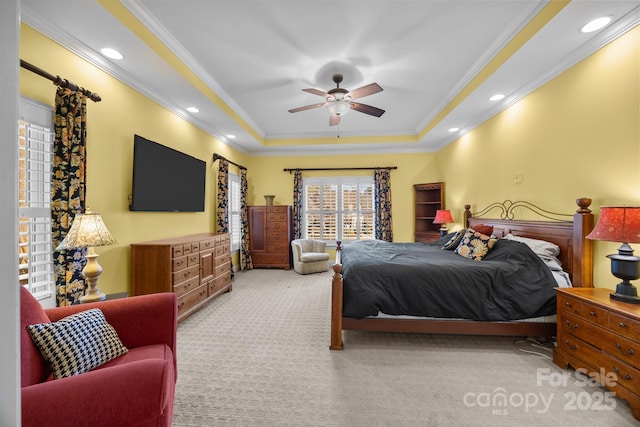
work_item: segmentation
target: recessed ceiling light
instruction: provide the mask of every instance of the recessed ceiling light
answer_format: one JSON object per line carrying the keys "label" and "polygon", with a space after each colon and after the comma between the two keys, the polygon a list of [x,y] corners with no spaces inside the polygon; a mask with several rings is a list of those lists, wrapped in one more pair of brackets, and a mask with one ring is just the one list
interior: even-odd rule
{"label": "recessed ceiling light", "polygon": [[194,113],[198,113],[199,111],[199,109],[195,107],[188,107],[185,109],[189,112]]}
{"label": "recessed ceiling light", "polygon": [[110,48],[104,48],[100,50],[102,54],[109,58],[118,60],[123,59],[123,55],[119,52],[114,49]]}
{"label": "recessed ceiling light", "polygon": [[455,132],[459,131],[459,128],[457,127],[451,127],[453,128],[449,128],[448,131],[452,133]]}
{"label": "recessed ceiling light", "polygon": [[229,139],[235,139],[236,137],[236,135],[230,134],[229,134],[225,136]]}
{"label": "recessed ceiling light", "polygon": [[502,99],[506,96],[503,94],[495,94],[488,99],[491,101],[497,101]]}
{"label": "recessed ceiling light", "polygon": [[604,27],[610,23],[612,18],[609,16],[605,16],[594,19],[586,24],[581,28],[581,32],[588,33],[596,31]]}

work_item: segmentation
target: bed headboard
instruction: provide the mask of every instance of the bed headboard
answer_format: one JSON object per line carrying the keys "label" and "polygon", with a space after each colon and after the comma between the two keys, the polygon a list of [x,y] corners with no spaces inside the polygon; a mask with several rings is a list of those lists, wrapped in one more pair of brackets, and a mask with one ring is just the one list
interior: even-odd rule
{"label": "bed headboard", "polygon": [[[560,214],[544,210],[530,203],[521,201],[513,202],[509,201],[493,203],[484,209],[472,214],[470,205],[465,205],[465,227],[471,227],[478,224],[490,225],[494,227],[494,233],[498,238],[510,233],[514,235],[548,241],[558,245],[560,249],[560,254],[559,258],[565,271],[569,273],[574,287],[593,287],[593,241],[586,239],[586,235],[594,228],[594,218],[590,209],[591,199],[585,198],[576,199],[578,208],[574,214]],[[545,220],[514,220],[514,209],[527,209]],[[500,212],[500,219],[493,219],[483,217],[496,209]]]}

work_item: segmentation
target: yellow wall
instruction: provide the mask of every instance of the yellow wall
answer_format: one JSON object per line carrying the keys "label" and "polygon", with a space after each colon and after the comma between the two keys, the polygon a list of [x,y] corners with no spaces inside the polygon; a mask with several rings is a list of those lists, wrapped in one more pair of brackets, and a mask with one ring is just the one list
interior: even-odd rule
{"label": "yellow wall", "polygon": [[[103,101],[96,103],[88,100],[87,151],[87,180],[86,203],[93,211],[101,213],[106,225],[118,243],[111,246],[95,248],[104,271],[98,284],[102,292],[111,293],[130,290],[130,243],[187,234],[215,231],[215,191],[216,173],[212,158],[214,151],[241,165],[246,159],[242,154],[220,142],[204,132],[53,42],[23,23],[20,36],[20,58],[53,74],[62,76],[101,95]],[[128,207],[128,196],[131,192],[134,133],[162,144],[174,148],[207,162],[207,190],[204,213],[129,212]],[[20,74],[20,94],[52,106],[56,90],[52,82],[22,68]]]}
{"label": "yellow wall", "polygon": [[[472,203],[475,209],[504,199],[532,201],[550,210],[566,213],[574,210],[573,200],[579,197],[592,197],[594,213],[604,204],[640,205],[639,45],[640,29],[635,29],[540,88],[524,99],[437,153],[340,155],[332,156],[248,156],[220,142],[74,55],[27,26],[21,25],[20,57],[54,74],[59,74],[102,95],[103,102],[89,102],[87,205],[103,215],[106,223],[119,244],[97,249],[104,272],[100,280],[101,290],[108,293],[129,290],[129,244],[133,242],[205,231],[214,231],[215,167],[210,160],[214,151],[248,168],[249,204],[264,204],[263,194],[276,194],[275,204],[291,204],[293,177],[282,168],[399,166],[391,172],[394,236],[396,241],[413,241],[413,184],[438,181],[446,182],[446,202],[458,223],[451,228],[461,227],[463,204]],[[131,190],[132,145],[134,132],[206,161],[209,167],[206,213],[158,213],[128,212],[127,197]],[[53,102],[54,88],[51,82],[21,69],[20,94],[49,104]],[[613,287],[616,283],[605,255],[616,251],[618,244],[596,242],[596,286]],[[523,182],[515,185],[512,178],[516,172],[522,172]],[[369,174],[373,171],[335,172],[331,174]],[[325,173],[305,172],[304,176],[329,175]]]}
{"label": "yellow wall", "polygon": [[[592,209],[597,216],[600,205],[640,205],[640,28],[636,28],[546,84],[522,100],[438,153],[438,158],[448,190],[447,205],[454,208],[471,199],[475,208],[481,208],[491,202],[505,199],[530,201],[552,211],[564,213],[573,212],[575,199],[581,197],[593,198]],[[595,246],[595,286],[600,287],[614,287],[618,280],[610,274],[610,262],[604,255],[617,252],[618,244],[596,241]],[[522,172],[522,183],[513,183],[516,172]]]}
{"label": "yellow wall", "polygon": [[[377,154],[330,156],[282,157],[254,157],[248,160],[248,170],[249,204],[265,204],[263,194],[276,194],[274,204],[291,204],[293,200],[293,175],[283,171],[284,168],[372,167],[398,166],[398,169],[391,171],[392,210],[394,241],[410,242],[414,240],[413,235],[414,230],[413,185],[417,183],[439,181],[442,174],[437,162],[435,153],[412,154]],[[361,170],[359,171],[311,171],[303,172],[303,177],[326,176],[373,176],[373,170]]]}

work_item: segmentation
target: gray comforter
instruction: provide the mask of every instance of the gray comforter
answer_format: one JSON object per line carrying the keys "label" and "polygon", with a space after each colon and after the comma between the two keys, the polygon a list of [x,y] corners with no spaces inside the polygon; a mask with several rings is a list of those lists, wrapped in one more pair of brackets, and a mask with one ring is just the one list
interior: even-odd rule
{"label": "gray comforter", "polygon": [[442,250],[440,244],[418,243],[389,243],[381,241],[360,241],[347,244],[343,247],[341,260],[343,267],[344,288],[343,297],[343,316],[354,318],[379,315],[379,313],[444,318],[461,318],[482,321],[507,321],[555,314],[555,281],[550,271],[531,249],[523,243],[500,239],[482,261],[469,260],[450,250]]}

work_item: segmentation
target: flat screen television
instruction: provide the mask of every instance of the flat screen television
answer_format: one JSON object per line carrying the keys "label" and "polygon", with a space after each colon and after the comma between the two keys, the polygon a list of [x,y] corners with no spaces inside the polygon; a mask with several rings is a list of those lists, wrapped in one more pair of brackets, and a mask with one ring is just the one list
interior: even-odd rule
{"label": "flat screen television", "polygon": [[204,212],[205,200],[206,162],[137,135],[134,135],[133,176],[130,210],[135,211],[200,212]]}

